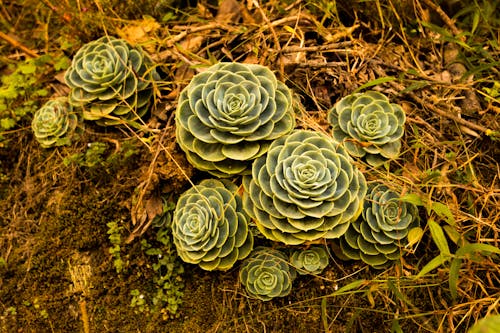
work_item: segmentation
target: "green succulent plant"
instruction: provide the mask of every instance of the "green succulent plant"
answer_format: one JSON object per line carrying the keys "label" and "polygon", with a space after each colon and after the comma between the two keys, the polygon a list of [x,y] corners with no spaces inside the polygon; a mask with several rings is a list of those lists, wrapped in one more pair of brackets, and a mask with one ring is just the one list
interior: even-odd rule
{"label": "green succulent plant", "polygon": [[121,120],[136,120],[144,116],[150,107],[153,94],[153,82],[160,79],[150,59],[138,48],[134,48],[124,40],[108,36],[104,36],[81,47],[73,58],[72,63],[65,75],[66,84],[71,88],[70,101],[73,105],[83,108],[83,117],[88,120],[94,120],[101,125],[110,125],[119,124]]}
{"label": "green succulent plant", "polygon": [[78,115],[73,111],[73,107],[69,104],[67,98],[62,97],[47,101],[40,109],[35,112],[31,125],[33,131],[36,139],[42,147],[47,148],[58,146],[67,145],[71,143],[71,138],[74,133],[78,123]]}
{"label": "green succulent plant", "polygon": [[300,275],[312,274],[316,275],[321,273],[328,265],[329,261],[329,256],[327,252],[323,247],[313,246],[309,248],[304,250],[296,250],[292,253],[290,257],[290,261],[291,265],[295,268]]}
{"label": "green succulent plant", "polygon": [[343,255],[350,259],[361,260],[370,265],[376,268],[383,268],[389,265],[393,261],[399,259],[401,255],[401,248],[407,244],[407,236],[409,231],[413,228],[419,226],[418,212],[417,208],[414,204],[406,202],[400,200],[400,195],[383,184],[376,184],[369,186],[361,217],[351,224],[348,230],[339,240],[340,248]]}
{"label": "green succulent plant", "polygon": [[241,198],[237,192],[239,187],[228,181],[221,181],[213,179],[206,179],[182,194],[177,202],[172,223],[172,233],[177,251],[182,260],[188,263],[195,264],[206,270],[226,270],[232,267],[237,260],[241,260],[249,255],[253,247],[253,235],[249,232],[248,223],[249,218],[243,210]]}
{"label": "green succulent plant", "polygon": [[266,301],[276,297],[283,297],[288,295],[291,290],[293,281],[296,277],[296,270],[288,264],[286,256],[278,250],[265,247],[257,247],[248,258],[243,261],[239,274],[240,280],[250,297]]}
{"label": "green succulent plant", "polygon": [[176,113],[176,127],[177,141],[192,165],[199,169],[220,177],[249,173],[250,165],[254,159],[264,154],[272,141],[290,132],[295,127],[295,121],[290,90],[266,67],[254,64],[228,63],[223,62],[212,66],[202,73],[195,75],[180,96]]}
{"label": "green succulent plant", "polygon": [[500,330],[500,315],[496,314],[497,315],[490,315],[480,319],[466,332],[468,333],[498,333]]}
{"label": "green succulent plant", "polygon": [[364,176],[354,165],[346,151],[329,137],[320,133],[306,130],[297,130],[276,140],[271,144],[268,153],[255,160],[252,167],[252,174],[243,178],[244,191],[243,204],[246,212],[253,218],[258,229],[268,239],[294,245],[323,238],[338,238],[347,230],[349,222],[357,218],[361,212],[363,200],[366,192],[366,182]]}
{"label": "green succulent plant", "polygon": [[389,159],[394,159],[398,157],[401,149],[401,138],[404,132],[405,114],[400,106],[390,102],[386,96],[378,92],[372,91],[367,92],[351,94],[338,101],[328,114],[328,119],[333,128],[332,132],[335,140],[344,144],[345,148],[352,156],[366,159],[366,162],[373,166],[378,166],[384,163]]}

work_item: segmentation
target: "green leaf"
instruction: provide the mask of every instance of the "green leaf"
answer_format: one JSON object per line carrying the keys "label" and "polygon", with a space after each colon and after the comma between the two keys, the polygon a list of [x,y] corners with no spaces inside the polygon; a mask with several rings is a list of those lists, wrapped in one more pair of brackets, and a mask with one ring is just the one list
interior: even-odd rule
{"label": "green leaf", "polygon": [[446,257],[440,254],[427,263],[420,271],[416,276],[416,278],[419,278],[423,276],[442,265],[449,260],[450,257]]}
{"label": "green leaf", "polygon": [[27,62],[29,63],[19,65],[19,67],[18,67],[21,72],[21,73],[26,75],[35,73],[37,68],[35,64],[32,62]]}
{"label": "green leaf", "polygon": [[481,251],[498,254],[500,254],[500,249],[494,246],[488,244],[474,243],[464,245],[457,250],[456,255],[458,257],[462,257],[466,255],[467,254],[473,254],[474,252]]}
{"label": "green leaf", "polygon": [[433,202],[431,208],[437,215],[445,219],[445,220],[448,224],[453,225],[455,224],[455,220],[453,215],[448,206],[442,203],[438,202]]}
{"label": "green leaf", "polygon": [[445,256],[446,257],[450,257],[451,255],[448,244],[446,238],[446,237],[441,226],[432,219],[428,219],[428,224],[431,234],[432,238],[435,243],[440,251],[441,255]]}
{"label": "green leaf", "polygon": [[410,92],[414,90],[418,90],[428,86],[432,84],[431,83],[426,81],[418,81],[414,82],[410,85],[401,91],[402,94]]}
{"label": "green leaf", "polygon": [[478,26],[480,19],[480,14],[479,10],[475,10],[473,16],[473,20],[471,29],[471,33],[474,34]]}
{"label": "green leaf", "polygon": [[451,295],[453,300],[455,300],[458,296],[458,282],[459,272],[462,261],[460,258],[454,258],[451,262],[450,266],[449,275],[449,286]]}
{"label": "green leaf", "polygon": [[355,90],[354,91],[353,93],[356,93],[366,88],[389,82],[396,80],[396,78],[392,76],[387,76],[389,77],[383,77],[372,80],[362,85]]}
{"label": "green leaf", "polygon": [[350,283],[342,287],[331,294],[332,296],[339,295],[347,294],[350,291],[356,289],[367,282],[367,280],[363,280],[365,279],[361,280],[357,280]]}
{"label": "green leaf", "polygon": [[424,206],[424,204],[421,198],[418,194],[413,193],[409,193],[404,195],[399,198],[400,201],[407,202],[413,204],[417,206]]}
{"label": "green leaf", "polygon": [[444,225],[443,228],[447,236],[456,244],[458,244],[461,239],[461,235],[453,226],[449,225]]}
{"label": "green leaf", "polygon": [[388,279],[387,281],[388,289],[392,291],[397,298],[406,304],[412,307],[414,307],[413,306],[412,302],[408,299],[408,297],[401,292],[399,288],[395,285],[393,280],[392,279]]}
{"label": "green leaf", "polygon": [[408,243],[406,246],[406,247],[410,247],[420,241],[424,233],[424,230],[420,227],[413,227],[409,232],[407,236]]}
{"label": "green leaf", "polygon": [[57,71],[68,69],[71,64],[71,60],[67,57],[65,56],[61,56],[57,58],[54,64],[54,69]]}
{"label": "green leaf", "polygon": [[15,119],[9,118],[3,118],[1,119],[0,120],[0,128],[6,130],[13,128],[16,124],[16,123]]}

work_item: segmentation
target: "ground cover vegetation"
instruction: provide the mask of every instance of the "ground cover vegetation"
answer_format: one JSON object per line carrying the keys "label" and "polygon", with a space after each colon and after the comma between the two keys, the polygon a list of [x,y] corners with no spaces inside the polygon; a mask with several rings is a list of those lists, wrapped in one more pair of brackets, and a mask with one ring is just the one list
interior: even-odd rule
{"label": "ground cover vegetation", "polygon": [[500,298],[499,199],[500,122],[499,27],[498,1],[347,1],[269,0],[130,1],[98,0],[52,2],[27,0],[22,3],[4,1],[0,10],[0,60],[0,332],[303,332],[496,332]]}

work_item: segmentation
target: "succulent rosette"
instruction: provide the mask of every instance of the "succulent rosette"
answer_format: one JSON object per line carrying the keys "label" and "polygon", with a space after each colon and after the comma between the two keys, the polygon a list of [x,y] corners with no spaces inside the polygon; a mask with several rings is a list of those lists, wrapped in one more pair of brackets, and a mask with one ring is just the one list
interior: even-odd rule
{"label": "succulent rosette", "polygon": [[83,117],[88,120],[93,120],[102,125],[110,125],[119,124],[121,120],[136,120],[145,115],[151,104],[153,93],[153,82],[160,79],[150,60],[140,48],[134,48],[124,40],[108,36],[104,36],[81,47],[73,58],[72,63],[65,75],[65,81],[71,89],[70,96],[70,103],[83,109]]}
{"label": "succulent rosette", "polygon": [[295,121],[290,90],[266,67],[254,64],[228,63],[223,62],[212,66],[202,73],[195,75],[180,95],[176,112],[176,127],[177,141],[192,165],[199,169],[220,177],[249,173],[250,166],[253,160],[265,153],[272,141],[290,132],[295,127]]}
{"label": "succulent rosette", "polygon": [[296,277],[296,270],[288,264],[286,256],[278,250],[264,247],[257,247],[248,258],[243,261],[239,275],[240,281],[245,288],[250,297],[266,301],[276,297],[283,297],[288,295],[291,290],[293,281]]}
{"label": "succulent rosette", "polygon": [[297,250],[293,251],[290,257],[290,261],[291,265],[295,268],[300,275],[312,274],[316,275],[321,273],[328,265],[329,261],[329,256],[327,252],[324,248],[317,246],[313,246],[303,250]]}
{"label": "succulent rosette", "polygon": [[350,222],[358,217],[361,212],[363,201],[366,191],[366,181],[363,175],[354,165],[346,151],[329,137],[321,133],[304,130],[298,130],[276,140],[271,144],[268,153],[255,160],[252,167],[252,174],[243,178],[244,191],[243,202],[246,212],[253,218],[258,229],[268,239],[291,245],[295,245],[324,238],[338,238],[346,231]]}
{"label": "succulent rosette", "polygon": [[500,325],[500,315],[498,314],[490,314],[478,320],[467,332],[468,333],[495,333],[499,331]]}
{"label": "succulent rosette", "polygon": [[351,224],[348,230],[340,239],[340,247],[342,254],[351,259],[360,260],[376,268],[384,268],[393,261],[399,259],[401,255],[401,248],[407,244],[407,240],[408,232],[413,228],[419,226],[418,209],[414,204],[402,201],[399,194],[381,183],[369,186],[361,217]]}
{"label": "succulent rosette", "polygon": [[401,138],[404,132],[405,114],[400,106],[390,102],[386,96],[378,92],[372,91],[367,92],[351,94],[338,101],[328,114],[328,119],[333,128],[332,131],[334,139],[338,142],[343,143],[347,151],[354,157],[365,158],[367,163],[373,166],[378,166],[390,159],[394,159],[398,157],[401,149]]}
{"label": "succulent rosette", "polygon": [[172,233],[177,251],[182,260],[188,263],[195,264],[206,270],[226,270],[232,267],[237,260],[241,260],[249,255],[253,247],[253,237],[248,228],[248,217],[243,210],[241,199],[238,193],[238,187],[231,182],[212,179],[206,179],[182,194],[177,202],[172,223]]}
{"label": "succulent rosette", "polygon": [[67,145],[71,143],[71,138],[78,124],[78,117],[69,103],[66,96],[47,101],[41,108],[36,111],[32,120],[31,126],[36,139],[42,147],[47,148],[56,146]]}

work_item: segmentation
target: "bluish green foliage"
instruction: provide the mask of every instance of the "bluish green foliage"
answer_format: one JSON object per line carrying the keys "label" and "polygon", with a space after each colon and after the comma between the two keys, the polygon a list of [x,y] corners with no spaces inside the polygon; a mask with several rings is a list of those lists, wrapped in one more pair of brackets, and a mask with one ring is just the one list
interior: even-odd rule
{"label": "bluish green foliage", "polygon": [[290,293],[293,281],[297,275],[295,269],[288,264],[286,256],[281,252],[272,248],[258,247],[242,264],[239,275],[242,284],[250,297],[266,301],[276,297],[283,297]]}
{"label": "bluish green foliage", "polygon": [[248,173],[249,167],[252,161],[265,153],[273,140],[290,132],[296,126],[292,106],[291,91],[266,67],[258,65],[234,63],[220,63],[210,67],[205,71],[195,76],[181,94],[176,112],[177,140],[180,146],[186,153],[191,164],[199,169],[220,177],[227,177],[232,175]]}
{"label": "bluish green foliage", "polygon": [[71,143],[71,139],[78,124],[78,115],[73,111],[73,107],[69,104],[66,97],[61,97],[47,102],[39,109],[35,113],[31,125],[35,137],[42,147],[47,148],[64,145],[68,145]]}
{"label": "bluish green foliage", "polygon": [[364,157],[369,164],[375,166],[379,166],[389,159],[394,159],[398,157],[401,149],[401,144],[400,140],[404,133],[405,113],[399,105],[390,102],[386,96],[378,92],[373,91],[369,91],[364,93],[356,93],[342,98],[330,111],[328,115],[328,119],[333,128],[332,132],[334,139],[338,142],[343,144],[351,156],[358,157]]}
{"label": "bluish green foliage", "polygon": [[65,81],[71,89],[70,98],[71,103],[83,109],[83,117],[88,120],[93,120],[102,125],[108,125],[117,124],[121,121],[134,121],[145,115],[151,105],[153,93],[153,82],[160,79],[150,60],[140,49],[132,47],[124,40],[109,36],[105,36],[86,44],[77,52],[73,58],[71,66],[65,74]]}
{"label": "bluish green foliage", "polygon": [[253,247],[253,235],[249,232],[248,223],[249,218],[243,210],[241,199],[238,193],[238,187],[229,181],[221,181],[213,179],[207,179],[182,194],[177,203],[172,224],[172,230],[178,254],[185,262],[195,264],[206,270],[226,270],[231,268],[237,260],[243,259],[248,256]]}
{"label": "bluish green foliage", "polygon": [[348,230],[340,239],[340,247],[344,255],[351,259],[360,260],[376,268],[383,268],[395,260],[399,259],[401,255],[401,250],[407,243],[407,237],[410,229],[419,226],[418,217],[418,210],[414,204],[400,200],[400,195],[383,184],[370,185],[365,201],[361,217],[351,224]]}
{"label": "bluish green foliage", "polygon": [[292,266],[296,269],[298,273],[302,275],[311,274],[320,274],[327,266],[329,262],[329,256],[326,250],[322,247],[317,246],[313,246],[306,249],[293,251],[290,257],[290,262]]}
{"label": "bluish green foliage", "polygon": [[351,221],[357,218],[361,212],[363,200],[366,192],[366,182],[364,176],[354,165],[348,154],[329,137],[317,132],[298,130],[276,140],[271,145],[267,154],[254,161],[251,176],[245,176],[243,180],[244,190],[244,206],[247,213],[254,219],[258,229],[268,239],[294,245],[323,238],[336,238],[345,233]]}

